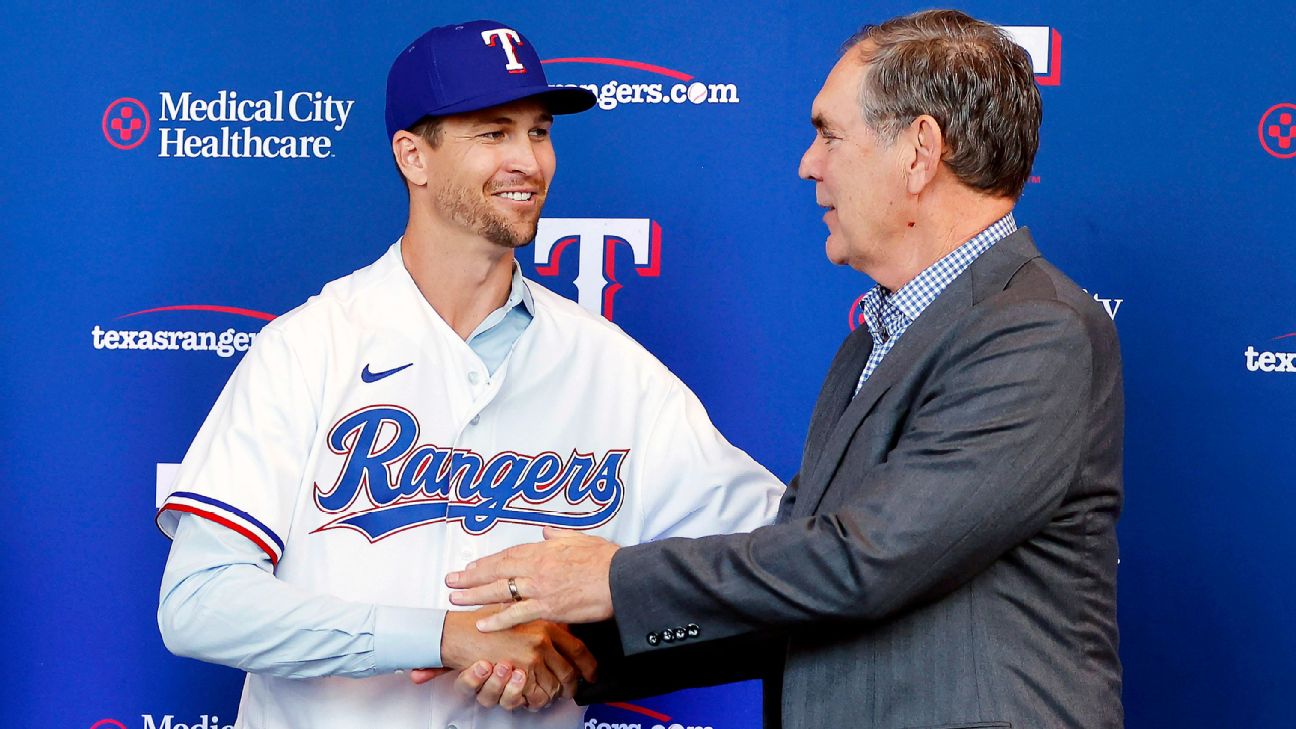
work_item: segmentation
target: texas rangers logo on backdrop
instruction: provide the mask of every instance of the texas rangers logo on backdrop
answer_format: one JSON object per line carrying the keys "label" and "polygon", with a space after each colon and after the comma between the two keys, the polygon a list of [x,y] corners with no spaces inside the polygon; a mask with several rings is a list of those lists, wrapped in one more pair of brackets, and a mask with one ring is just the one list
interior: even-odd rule
{"label": "texas rangers logo on backdrop", "polygon": [[[1275,351],[1279,345],[1270,344],[1258,349],[1253,345],[1248,345],[1243,352],[1246,368],[1249,372],[1272,373],[1296,373],[1296,351]],[[1271,342],[1281,342],[1283,346],[1289,347],[1296,346],[1296,331],[1272,337]]]}
{"label": "texas rangers logo on backdrop", "polygon": [[[616,274],[617,251],[628,248],[633,257],[633,268],[639,277],[658,277],[661,270],[661,228],[657,222],[646,218],[540,218],[535,243],[535,260],[537,275],[547,277],[559,276],[560,271],[570,271],[574,263],[576,271],[575,282],[579,304],[588,310],[613,320],[615,296],[623,287]],[[574,246],[577,254],[564,256]]]}
{"label": "texas rangers logo on backdrop", "polygon": [[238,307],[210,304],[185,304],[155,307],[120,315],[114,319],[118,321],[142,316],[147,320],[156,315],[167,317],[179,317],[182,324],[190,324],[195,315],[205,319],[213,315],[233,315],[241,324],[250,319],[260,323],[255,330],[249,331],[242,327],[227,326],[220,330],[195,328],[176,324],[173,318],[169,326],[156,319],[154,327],[121,325],[107,326],[95,325],[90,331],[92,347],[97,350],[122,350],[211,352],[224,359],[248,351],[262,324],[277,318],[274,314]]}
{"label": "texas rangers logo on backdrop", "polygon": [[359,532],[372,542],[411,528],[437,523],[458,523],[467,534],[482,534],[501,522],[590,530],[609,521],[622,505],[625,489],[620,470],[631,452],[627,449],[610,449],[599,455],[574,451],[564,458],[553,452],[529,454],[510,451],[489,454],[419,442],[419,423],[412,413],[397,405],[372,405],[341,417],[326,436],[329,449],[344,459],[333,484],[314,484],[314,500],[321,512],[338,516],[314,531],[344,528]]}
{"label": "texas rangers logo on backdrop", "polygon": [[998,26],[1004,31],[1019,45],[1027,51],[1030,57],[1037,84],[1044,86],[1056,86],[1061,84],[1062,52],[1062,37],[1058,29],[1048,26]]}

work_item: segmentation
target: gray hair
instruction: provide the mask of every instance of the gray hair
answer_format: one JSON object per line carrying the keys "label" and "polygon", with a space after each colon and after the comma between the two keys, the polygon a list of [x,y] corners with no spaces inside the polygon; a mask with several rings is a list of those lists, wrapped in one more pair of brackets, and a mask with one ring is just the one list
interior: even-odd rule
{"label": "gray hair", "polygon": [[[1028,54],[999,28],[954,10],[930,10],[896,18],[875,26],[866,26],[848,40],[842,53],[858,52],[867,69],[860,91],[860,105],[865,122],[886,145],[920,115],[930,115],[939,123],[947,150],[943,160],[963,184],[983,192],[1019,199],[1027,181],[1038,146],[1043,107]],[[856,48],[866,39],[875,47],[870,50]]]}

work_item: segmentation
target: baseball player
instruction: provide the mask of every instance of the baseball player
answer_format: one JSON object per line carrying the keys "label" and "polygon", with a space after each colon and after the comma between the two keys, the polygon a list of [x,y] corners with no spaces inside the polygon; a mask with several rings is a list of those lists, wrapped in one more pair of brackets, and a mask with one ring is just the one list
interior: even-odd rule
{"label": "baseball player", "polygon": [[386,119],[392,150],[410,196],[406,232],[373,264],[326,285],[318,295],[267,325],[235,371],[197,435],[156,520],[173,542],[161,589],[158,625],[170,651],[247,670],[237,727],[576,727],[583,710],[567,699],[538,714],[513,714],[480,706],[446,679],[416,686],[402,672],[420,667],[493,670],[507,684],[501,704],[541,707],[595,668],[583,645],[559,626],[536,622],[499,635],[477,632],[472,613],[451,611],[443,576],[473,560],[514,544],[538,540],[544,527],[579,529],[620,543],[748,530],[772,520],[783,485],[717,433],[696,397],[665,367],[615,326],[521,276],[513,251],[532,240],[556,163],[549,136],[553,115],[586,111],[595,101],[587,90],[548,86],[536,49],[517,30],[492,20],[434,28],[400,52],[388,76]]}

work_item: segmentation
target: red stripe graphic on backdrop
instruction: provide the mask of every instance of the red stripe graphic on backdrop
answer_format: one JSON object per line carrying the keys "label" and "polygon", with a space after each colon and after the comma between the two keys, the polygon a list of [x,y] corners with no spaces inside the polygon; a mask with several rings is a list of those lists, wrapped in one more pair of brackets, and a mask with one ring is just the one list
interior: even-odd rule
{"label": "red stripe graphic on backdrop", "polygon": [[1285,334],[1274,338],[1274,340],[1284,339],[1291,337],[1296,337],[1296,331],[1291,333]]}
{"label": "red stripe graphic on backdrop", "polygon": [[165,311],[206,311],[232,314],[269,321],[274,320],[277,315],[243,308],[214,305],[176,305],[142,310],[117,317],[118,320],[143,314]]}
{"label": "red stripe graphic on backdrop", "polygon": [[636,69],[668,76],[684,81],[691,81],[694,77],[689,74],[659,66],[636,61],[612,58],[590,57],[571,57],[542,60],[542,64],[559,63],[584,63],[617,66]]}
{"label": "red stripe graphic on backdrop", "polygon": [[633,704],[617,702],[610,702],[605,705],[641,714],[660,721],[665,722],[670,721],[671,717],[667,715],[639,706]]}

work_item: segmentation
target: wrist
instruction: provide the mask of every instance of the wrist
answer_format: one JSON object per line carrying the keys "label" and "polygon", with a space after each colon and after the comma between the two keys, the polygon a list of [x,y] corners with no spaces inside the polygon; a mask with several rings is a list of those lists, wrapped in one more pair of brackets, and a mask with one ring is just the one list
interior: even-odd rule
{"label": "wrist", "polygon": [[448,668],[461,669],[467,667],[472,661],[465,649],[467,631],[477,632],[471,612],[451,610],[446,612],[441,638],[440,650],[441,656],[441,665]]}

